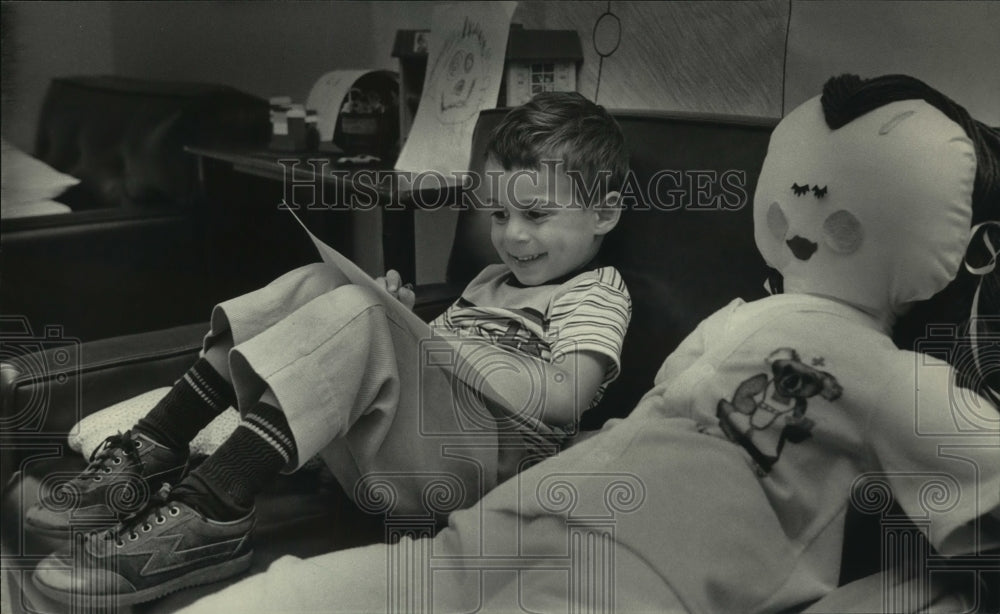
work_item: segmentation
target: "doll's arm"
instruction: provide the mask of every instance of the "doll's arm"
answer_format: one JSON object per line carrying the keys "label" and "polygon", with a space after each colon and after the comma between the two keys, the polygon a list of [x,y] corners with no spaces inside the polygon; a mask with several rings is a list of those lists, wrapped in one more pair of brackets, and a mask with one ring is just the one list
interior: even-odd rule
{"label": "doll's arm", "polygon": [[899,352],[887,370],[885,397],[874,404],[868,433],[871,449],[903,510],[914,520],[929,519],[928,538],[942,554],[953,554],[1000,549],[1000,438],[997,409],[981,396],[955,385],[954,371],[947,363],[929,356],[907,352]]}

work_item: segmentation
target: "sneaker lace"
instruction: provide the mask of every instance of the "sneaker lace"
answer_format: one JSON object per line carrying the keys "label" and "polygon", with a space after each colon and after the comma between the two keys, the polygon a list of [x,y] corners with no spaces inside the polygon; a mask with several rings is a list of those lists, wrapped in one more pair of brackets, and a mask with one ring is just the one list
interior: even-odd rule
{"label": "sneaker lace", "polygon": [[106,438],[90,455],[88,466],[80,476],[82,478],[96,478],[102,473],[107,473],[108,465],[118,458],[117,450],[123,452],[125,457],[137,464],[140,472],[145,468],[139,453],[136,439],[132,435],[131,429],[123,433],[119,432]]}
{"label": "sneaker lace", "polygon": [[90,534],[102,533],[104,539],[120,541],[123,536],[136,534],[136,529],[141,526],[150,526],[150,521],[156,519],[158,524],[162,523],[162,519],[166,519],[166,514],[175,515],[177,509],[170,497],[171,487],[169,483],[164,482],[159,491],[153,494],[145,505],[133,513],[122,518],[116,526],[102,531],[95,531]]}

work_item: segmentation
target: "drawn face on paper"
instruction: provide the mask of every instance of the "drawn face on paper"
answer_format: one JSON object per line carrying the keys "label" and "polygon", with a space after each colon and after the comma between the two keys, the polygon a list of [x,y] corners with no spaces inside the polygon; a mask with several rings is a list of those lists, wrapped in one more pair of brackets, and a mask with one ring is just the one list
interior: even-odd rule
{"label": "drawn face on paper", "polygon": [[430,76],[430,89],[436,94],[438,115],[441,122],[447,124],[459,123],[470,119],[480,110],[488,83],[488,79],[485,71],[488,57],[484,39],[477,26],[470,26],[467,21],[462,31],[447,39]]}

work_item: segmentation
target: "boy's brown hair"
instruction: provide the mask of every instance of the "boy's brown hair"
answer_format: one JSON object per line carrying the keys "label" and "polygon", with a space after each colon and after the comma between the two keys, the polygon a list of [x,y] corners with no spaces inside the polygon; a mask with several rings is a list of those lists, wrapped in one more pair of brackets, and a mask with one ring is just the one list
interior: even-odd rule
{"label": "boy's brown hair", "polygon": [[496,162],[506,170],[525,169],[542,170],[543,163],[564,164],[563,169],[570,173],[578,173],[588,193],[598,186],[597,196],[601,199],[609,192],[622,190],[628,170],[628,154],[623,134],[618,124],[605,109],[575,92],[546,92],[537,95],[529,102],[510,111],[493,131],[486,149],[486,157]]}

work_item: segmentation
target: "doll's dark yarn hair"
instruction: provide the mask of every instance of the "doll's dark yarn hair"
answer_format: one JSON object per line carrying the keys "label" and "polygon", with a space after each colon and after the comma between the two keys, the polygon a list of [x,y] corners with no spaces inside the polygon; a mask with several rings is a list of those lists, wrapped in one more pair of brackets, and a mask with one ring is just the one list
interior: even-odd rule
{"label": "doll's dark yarn hair", "polygon": [[905,75],[888,75],[864,80],[854,74],[845,74],[829,79],[824,86],[821,98],[821,103],[827,125],[834,130],[875,109],[895,101],[922,99],[939,110],[962,127],[974,145],[977,163],[973,194],[973,225],[983,221],[1000,219],[1000,131],[989,127],[972,118],[966,109],[942,93],[916,78]]}
{"label": "doll's dark yarn hair", "polygon": [[[1000,130],[989,127],[972,118],[965,108],[920,80],[906,75],[889,75],[868,79],[846,74],[829,79],[823,89],[821,103],[827,125],[834,131],[866,113],[892,102],[917,99],[926,101],[962,127],[974,145],[977,164],[972,200],[972,224],[1000,220]],[[954,280],[935,296],[913,305],[909,312],[900,317],[894,329],[894,341],[903,349],[922,350],[932,325],[938,330],[954,330],[950,351],[946,352],[949,362],[956,367],[960,384],[990,396],[1000,389],[1000,355],[988,353],[989,347],[981,343],[978,368],[969,339],[969,321],[974,293],[980,280],[962,267]],[[1000,271],[994,271],[982,279],[978,309],[978,335],[995,337],[1000,331]],[[968,259],[977,265],[990,258],[983,246],[982,233],[988,233],[993,245],[1000,245],[1000,229],[993,226],[983,228],[970,245]],[[940,353],[942,340],[937,338],[933,346]]]}

